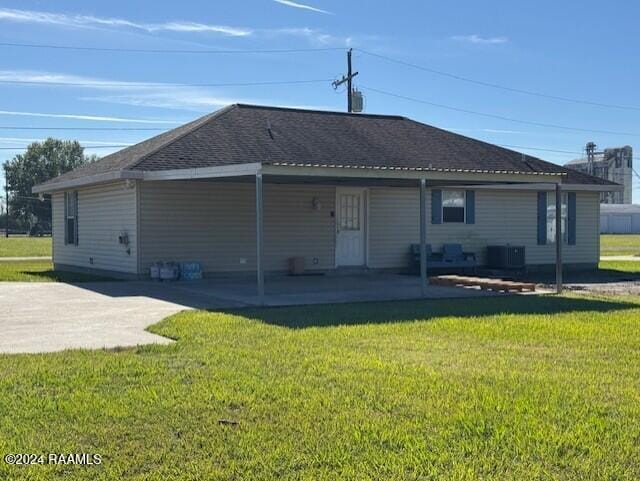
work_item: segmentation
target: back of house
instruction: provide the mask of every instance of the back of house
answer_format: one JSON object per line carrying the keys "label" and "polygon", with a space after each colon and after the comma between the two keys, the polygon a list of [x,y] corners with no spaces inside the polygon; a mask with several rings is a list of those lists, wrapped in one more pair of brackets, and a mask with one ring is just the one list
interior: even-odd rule
{"label": "back of house", "polygon": [[465,252],[475,253],[479,265],[486,263],[487,246],[524,246],[526,264],[531,268],[549,268],[555,264],[555,197],[558,184],[562,193],[562,237],[565,265],[576,268],[597,266],[599,255],[599,193],[621,189],[617,184],[526,155],[397,116],[352,114],[236,104],[113,154],[35,187],[33,192],[51,194],[53,209],[53,258],[56,269],[88,271],[128,277],[147,277],[151,266],[160,261],[200,261],[206,274],[231,274],[255,271],[259,267],[271,272],[285,272],[295,262],[312,272],[349,268],[404,270],[410,261],[410,245],[420,241],[420,182],[427,188],[422,211],[425,218],[427,242],[435,253],[445,244],[460,244]]}

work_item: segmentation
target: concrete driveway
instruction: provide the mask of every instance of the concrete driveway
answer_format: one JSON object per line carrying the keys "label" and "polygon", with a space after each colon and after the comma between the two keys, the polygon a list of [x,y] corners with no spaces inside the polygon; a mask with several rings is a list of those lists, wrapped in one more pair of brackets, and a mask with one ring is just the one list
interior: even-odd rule
{"label": "concrete driveway", "polygon": [[167,344],[174,341],[148,332],[144,329],[168,316],[185,309],[223,307],[233,307],[233,303],[225,303],[204,294],[198,295],[192,292],[182,292],[179,288],[167,289],[167,287],[147,282],[107,282],[78,284],[18,282],[1,282],[0,287],[0,353],[26,353],[49,352],[78,348],[109,348],[154,343]]}
{"label": "concrete driveway", "polygon": [[[74,348],[109,348],[154,343],[171,343],[169,339],[145,331],[146,327],[184,309],[216,309],[258,305],[254,278],[225,278],[186,282],[161,283],[149,281],[99,282],[77,284],[0,282],[0,353],[50,352]],[[278,276],[267,279],[264,305],[271,306],[302,305],[332,303],[415,299],[422,297],[418,277],[393,274],[369,274],[342,276],[296,277]],[[433,299],[478,297],[498,294],[478,290],[434,285],[429,287],[425,297]]]}

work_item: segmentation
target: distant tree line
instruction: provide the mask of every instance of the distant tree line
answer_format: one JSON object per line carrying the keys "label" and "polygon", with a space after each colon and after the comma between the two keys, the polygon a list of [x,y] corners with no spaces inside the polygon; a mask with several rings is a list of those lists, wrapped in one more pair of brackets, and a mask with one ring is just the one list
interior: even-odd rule
{"label": "distant tree line", "polygon": [[[29,145],[24,153],[16,155],[13,159],[4,163],[7,186],[9,190],[9,200],[10,230],[26,231],[31,233],[46,232],[51,230],[51,200],[49,194],[40,197],[32,193],[32,187],[87,163],[96,160],[97,156],[86,156],[83,148],[78,141],[72,141],[49,138],[42,142],[34,142]],[[6,219],[1,219],[0,228],[4,228]]]}

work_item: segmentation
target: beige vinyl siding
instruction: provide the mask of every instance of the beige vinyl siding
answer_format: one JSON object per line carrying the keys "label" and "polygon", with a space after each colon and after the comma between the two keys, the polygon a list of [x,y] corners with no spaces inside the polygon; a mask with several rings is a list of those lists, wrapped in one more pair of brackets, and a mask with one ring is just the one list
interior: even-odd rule
{"label": "beige vinyl siding", "polygon": [[[203,261],[205,272],[228,272],[254,270],[256,257],[255,216],[255,187],[253,183],[199,182],[142,182],[140,191],[141,272],[146,273],[151,263],[158,261]],[[335,188],[326,186],[286,185],[264,183],[265,270],[287,270],[287,258],[294,256],[304,256],[307,269],[328,269],[334,267],[334,220],[331,214],[335,201]],[[317,197],[322,207],[319,211],[312,209],[313,197]]]}
{"label": "beige vinyl siding", "polygon": [[[526,264],[552,264],[555,260],[555,245],[537,246],[537,193],[533,191],[476,190],[476,223],[472,225],[462,224],[431,224],[431,190],[427,194],[427,240],[435,251],[440,250],[443,243],[456,242],[462,244],[466,251],[475,252],[480,263],[485,262],[485,249],[487,245],[507,243],[526,246]],[[373,268],[393,268],[407,265],[409,244],[419,242],[419,189],[383,188],[370,188],[370,201],[369,266]],[[564,245],[564,262],[569,263],[598,263],[599,221],[598,217],[599,203],[597,193],[577,192],[577,242],[575,246]]]}
{"label": "beige vinyl siding", "polygon": [[419,242],[419,190],[412,188],[370,188],[369,193],[369,245],[368,266],[374,268],[394,268],[407,266],[409,258],[409,244]]}
{"label": "beige vinyl siding", "polygon": [[[137,273],[136,188],[127,188],[124,182],[119,182],[76,189],[78,193],[78,245],[65,245],[64,192],[55,192],[52,196],[53,262],[58,265],[65,265],[130,273]],[[128,232],[130,253],[126,252],[126,247],[119,243],[118,239],[121,232]]]}

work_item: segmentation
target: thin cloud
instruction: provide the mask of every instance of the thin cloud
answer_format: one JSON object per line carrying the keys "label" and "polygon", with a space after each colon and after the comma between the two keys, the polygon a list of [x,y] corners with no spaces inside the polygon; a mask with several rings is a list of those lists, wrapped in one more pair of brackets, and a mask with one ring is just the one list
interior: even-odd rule
{"label": "thin cloud", "polygon": [[197,112],[206,112],[237,103],[271,106],[276,105],[281,107],[333,111],[338,109],[334,106],[305,104],[293,104],[283,103],[276,100],[255,99],[229,96],[218,96],[201,92],[180,91],[176,92],[122,95],[116,96],[83,97],[79,100],[139,106],[192,111]]}
{"label": "thin cloud", "polygon": [[88,115],[76,114],[59,114],[35,112],[13,111],[0,110],[0,115],[13,116],[38,117],[81,120],[90,121],[115,122],[122,123],[134,123],[157,124],[177,124],[177,121],[161,120],[152,120],[133,118]]}
{"label": "thin cloud", "polygon": [[[0,8],[0,22],[26,23],[43,25],[56,27],[93,29],[104,28],[115,30],[119,30],[143,32],[152,34],[160,32],[193,33],[208,33],[238,38],[247,37],[255,37],[267,39],[286,36],[299,37],[316,46],[352,46],[353,38],[349,36],[339,36],[328,33],[324,30],[305,27],[294,27],[257,29],[246,27],[240,27],[185,21],[169,21],[161,23],[144,23],[122,18],[110,18],[87,15],[82,15]],[[318,9],[286,0],[282,0],[278,2],[286,5],[295,4],[299,8]]]}
{"label": "thin cloud", "polygon": [[326,10],[321,9],[307,5],[295,2],[288,0],[272,0],[275,2],[287,6],[295,8],[300,9],[326,14],[333,15],[333,13]]}
{"label": "thin cloud", "polygon": [[172,85],[159,82],[135,82],[120,81],[81,76],[70,74],[37,71],[17,70],[0,70],[0,82],[11,82],[41,84],[49,84],[52,86],[70,87],[79,86],[90,88],[110,90],[133,89],[152,89],[156,88],[161,89],[170,87]]}
{"label": "thin cloud", "polygon": [[259,33],[261,33],[268,37],[285,36],[292,36],[304,38],[309,41],[312,45],[323,46],[343,46],[347,47],[353,45],[353,38],[349,36],[345,37],[329,34],[322,30],[309,28],[310,27],[293,27],[291,28],[282,28],[270,30],[264,30]]}
{"label": "thin cloud", "polygon": [[67,27],[84,28],[107,27],[121,29],[121,28],[145,31],[151,33],[162,31],[185,32],[200,32],[221,34],[226,36],[243,37],[252,35],[252,29],[222,25],[180,21],[174,21],[162,23],[142,23],[120,18],[106,18],[87,15],[73,15],[36,11],[0,8],[0,21],[5,21],[19,23],[32,23]]}
{"label": "thin cloud", "polygon": [[508,134],[530,134],[531,132],[524,131],[512,130],[497,129],[483,128],[485,129],[480,129],[481,131],[489,133]]}
{"label": "thin cloud", "polygon": [[[50,84],[61,89],[80,88],[86,92],[93,91],[97,94],[80,96],[78,100],[116,104],[182,110],[200,112],[213,110],[234,103],[265,104],[278,104],[278,100],[259,99],[235,96],[221,93],[216,89],[202,87],[180,86],[161,83],[127,82],[61,73],[32,71],[0,70],[0,80],[31,82],[35,84]],[[136,119],[116,117],[102,117],[87,115],[65,114],[50,114],[34,112],[3,112],[7,115],[18,115],[38,117],[69,118],[80,120],[97,121],[179,124],[185,121],[151,119]]]}
{"label": "thin cloud", "polygon": [[209,94],[198,89],[187,89],[178,88],[165,91],[137,92],[117,95],[109,95],[80,97],[80,100],[146,107],[187,110],[196,111],[207,111],[238,102],[247,103],[256,103],[250,100],[231,98]]}
{"label": "thin cloud", "polygon": [[[99,96],[81,96],[79,100],[148,107],[152,107],[201,111],[221,107],[239,100],[213,94],[210,89],[198,87],[178,86],[156,82],[128,82],[52,72],[6,70],[0,72],[0,81],[32,82],[36,84],[49,84],[61,88],[79,88],[101,92]],[[133,119],[122,119],[122,121],[137,121],[147,123],[182,123],[173,121]],[[106,120],[103,118],[99,119],[79,118],[92,116],[77,116],[72,117],[81,120]],[[242,99],[249,104],[251,100]],[[32,112],[33,116],[40,116]]]}
{"label": "thin cloud", "polygon": [[506,43],[510,40],[508,38],[503,36],[495,37],[483,37],[476,34],[470,35],[463,35],[453,36],[452,39],[456,41],[461,42],[475,44],[493,45]]}

